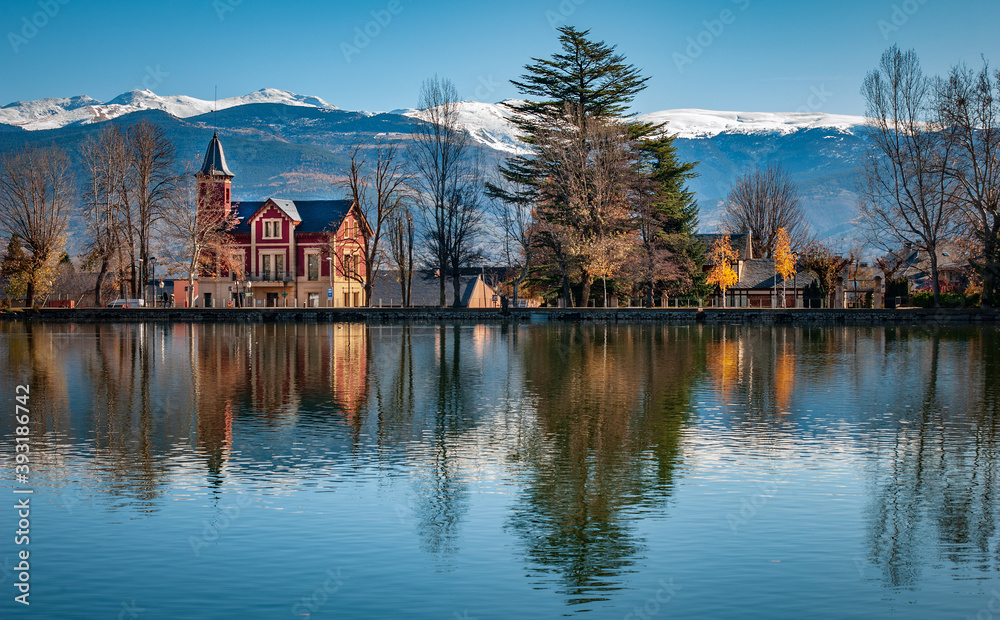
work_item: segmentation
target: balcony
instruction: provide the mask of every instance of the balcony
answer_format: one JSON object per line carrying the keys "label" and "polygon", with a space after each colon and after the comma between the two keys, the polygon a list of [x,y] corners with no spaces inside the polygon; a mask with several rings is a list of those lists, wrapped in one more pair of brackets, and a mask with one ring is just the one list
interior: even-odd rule
{"label": "balcony", "polygon": [[257,274],[248,274],[247,279],[252,282],[259,283],[274,283],[278,284],[287,283],[291,283],[295,281],[295,277],[293,273],[289,271],[279,272],[268,271],[264,270]]}

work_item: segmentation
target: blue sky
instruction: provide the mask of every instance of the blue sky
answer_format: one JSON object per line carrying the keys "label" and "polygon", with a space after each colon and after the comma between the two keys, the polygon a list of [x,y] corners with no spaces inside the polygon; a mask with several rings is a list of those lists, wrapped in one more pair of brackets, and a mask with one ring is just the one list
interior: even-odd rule
{"label": "blue sky", "polygon": [[415,105],[420,81],[435,73],[454,81],[463,98],[493,102],[518,95],[508,81],[518,76],[531,57],[547,57],[557,50],[555,26],[565,24],[591,30],[591,37],[613,44],[650,79],[648,88],[633,103],[639,113],[678,108],[777,112],[803,110],[860,115],[865,109],[858,91],[865,73],[875,67],[882,51],[892,43],[916,50],[927,72],[940,74],[959,61],[978,65],[983,54],[1000,68],[1000,3],[995,0],[843,0],[832,2],[769,0],[648,1],[558,0],[489,2],[412,0],[356,0],[349,2],[270,2],[262,0],[186,0],[158,3],[135,0],[4,0],[0,5],[0,104],[52,96],[88,95],[104,101],[128,90],[147,86],[159,94],[184,94],[206,99],[241,95],[267,86],[320,97],[347,110],[387,110]]}

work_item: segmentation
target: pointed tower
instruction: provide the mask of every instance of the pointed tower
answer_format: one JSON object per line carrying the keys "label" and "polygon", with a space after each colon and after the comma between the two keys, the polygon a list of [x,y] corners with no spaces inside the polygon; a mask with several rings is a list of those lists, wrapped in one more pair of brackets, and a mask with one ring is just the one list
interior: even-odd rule
{"label": "pointed tower", "polygon": [[195,175],[197,180],[198,192],[198,211],[215,208],[221,208],[227,215],[231,209],[231,182],[234,176],[227,167],[223,150],[216,132],[208,145],[203,165]]}

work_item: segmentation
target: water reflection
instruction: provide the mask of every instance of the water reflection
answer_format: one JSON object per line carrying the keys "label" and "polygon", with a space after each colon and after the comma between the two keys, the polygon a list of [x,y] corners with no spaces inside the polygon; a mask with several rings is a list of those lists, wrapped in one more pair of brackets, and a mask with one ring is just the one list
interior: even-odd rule
{"label": "water reflection", "polygon": [[[405,529],[438,571],[460,573],[470,546],[505,535],[515,551],[508,560],[578,610],[591,609],[630,588],[635,575],[654,565],[696,566],[704,556],[659,558],[647,519],[670,523],[683,500],[716,493],[711,476],[684,487],[708,460],[750,488],[754,472],[795,456],[817,471],[810,484],[855,488],[861,506],[853,523],[864,578],[882,587],[919,590],[943,564],[963,579],[995,579],[1000,569],[1000,534],[997,530],[1000,396],[1000,329],[575,325],[547,326],[208,324],[55,325],[1,322],[0,380],[9,393],[15,383],[30,383],[38,463],[48,484],[69,494],[98,495],[110,513],[155,520],[182,488],[219,496],[228,489],[336,493],[357,484],[350,501],[368,505],[386,501],[385,527]],[[823,471],[839,455],[850,476]],[[0,419],[5,450],[13,432],[9,416]],[[715,539],[695,541],[703,554],[717,550]],[[823,521],[824,515],[793,513],[784,518]],[[483,517],[483,496],[500,497]]]}
{"label": "water reflection", "polygon": [[900,380],[887,388],[885,399],[896,415],[895,424],[875,447],[879,458],[871,460],[869,475],[872,489],[867,513],[869,561],[879,566],[881,579],[889,587],[916,588],[927,565],[941,562],[972,567],[985,578],[992,578],[1000,568],[1000,544],[996,524],[998,501],[998,413],[997,384],[1000,377],[1000,338],[996,329],[984,329],[972,334],[937,328],[926,330],[887,330],[884,347],[887,363],[898,369]]}
{"label": "water reflection", "polygon": [[606,599],[607,593],[621,587],[622,574],[635,565],[643,553],[643,539],[635,533],[635,515],[640,508],[663,505],[672,492],[673,474],[682,455],[681,439],[688,413],[691,379],[700,365],[689,361],[701,338],[686,338],[667,328],[563,326],[559,328],[529,331],[518,347],[525,360],[526,389],[536,410],[537,426],[521,450],[530,469],[509,523],[523,542],[527,558],[539,572],[556,572],[561,589],[574,604]]}

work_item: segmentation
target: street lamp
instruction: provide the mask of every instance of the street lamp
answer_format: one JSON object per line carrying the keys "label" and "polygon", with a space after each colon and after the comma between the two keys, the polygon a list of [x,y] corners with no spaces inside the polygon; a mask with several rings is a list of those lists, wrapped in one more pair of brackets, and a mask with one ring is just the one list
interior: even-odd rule
{"label": "street lamp", "polygon": [[333,290],[333,271],[334,265],[332,256],[329,256],[324,259],[329,262],[328,263],[329,283],[328,296],[328,307],[332,307],[333,301],[332,288]]}
{"label": "street lamp", "polygon": [[[141,283],[143,280],[143,268],[144,258],[138,258],[139,268],[139,275],[138,279]],[[143,305],[145,305],[146,286],[143,283],[140,288],[143,301]],[[126,302],[126,306],[129,304]]]}
{"label": "street lamp", "polygon": [[155,309],[156,305],[155,282],[155,269],[156,257],[152,255],[149,259],[151,272],[149,281],[152,288],[151,293],[152,305]]}
{"label": "street lamp", "polygon": [[253,307],[252,282],[248,276],[246,284],[247,297],[247,301],[250,305],[250,307]]}

